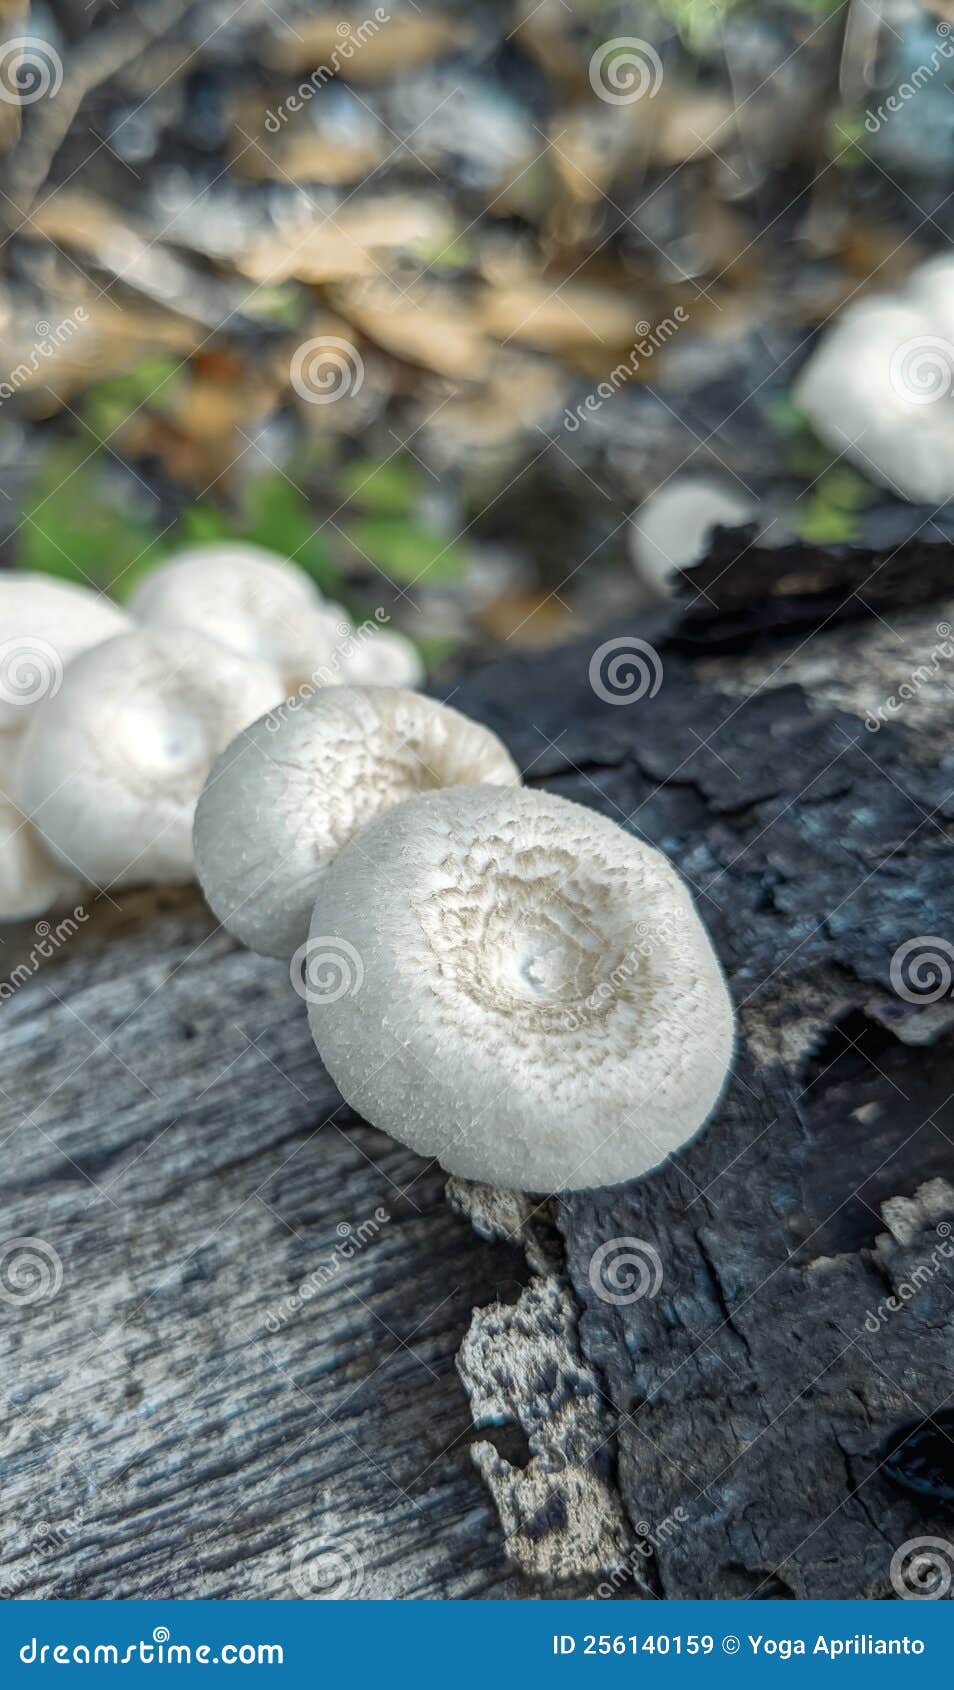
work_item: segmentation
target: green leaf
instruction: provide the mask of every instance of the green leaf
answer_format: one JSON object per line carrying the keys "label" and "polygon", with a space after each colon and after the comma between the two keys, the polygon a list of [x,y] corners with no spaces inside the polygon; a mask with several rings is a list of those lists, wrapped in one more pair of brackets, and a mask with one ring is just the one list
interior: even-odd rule
{"label": "green leaf", "polygon": [[17,562],[20,567],[99,586],[122,598],[168,544],[163,542],[158,530],[138,515],[119,508],[109,501],[100,482],[99,458],[88,459],[82,444],[55,445],[46,455],[24,505],[22,524],[17,537]]}
{"label": "green leaf", "polygon": [[219,507],[209,504],[202,504],[190,508],[182,513],[180,528],[181,538],[189,543],[201,543],[236,538],[234,525]]}
{"label": "green leaf", "polygon": [[338,571],[317,531],[318,523],[304,495],[281,472],[253,478],[246,487],[237,537],[268,547],[291,559],[313,577],[324,590],[335,591],[341,579]]}
{"label": "green leaf", "polygon": [[151,410],[161,412],[169,406],[186,372],[180,360],[167,356],[152,356],[144,359],[131,371],[94,384],[85,394],[80,411],[83,422],[98,439],[104,439],[113,433],[138,409],[147,407]]}
{"label": "green leaf", "polygon": [[344,466],[339,478],[342,491],[361,505],[376,513],[399,516],[409,514],[421,496],[422,488],[421,476],[408,459],[393,458],[385,461],[361,459]]}
{"label": "green leaf", "polygon": [[448,581],[460,579],[466,567],[467,555],[465,548],[456,541],[449,541],[442,535],[400,519],[389,517],[366,517],[351,523],[349,532],[357,548],[387,576],[398,581],[411,582],[426,575],[432,581]]}

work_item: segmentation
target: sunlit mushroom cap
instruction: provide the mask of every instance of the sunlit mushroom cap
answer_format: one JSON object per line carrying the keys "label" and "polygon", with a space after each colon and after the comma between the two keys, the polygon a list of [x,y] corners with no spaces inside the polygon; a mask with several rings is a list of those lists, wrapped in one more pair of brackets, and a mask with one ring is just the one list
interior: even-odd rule
{"label": "sunlit mushroom cap", "polygon": [[129,618],[110,598],[91,589],[36,573],[4,572],[0,574],[0,732],[23,728],[32,709],[60,688],[65,667],[78,653],[129,628]]}
{"label": "sunlit mushroom cap", "polygon": [[674,478],[662,485],[639,509],[631,519],[630,537],[632,556],[639,572],[648,583],[663,592],[668,591],[678,570],[690,569],[704,558],[713,530],[718,526],[733,528],[751,522],[757,510],[757,501],[739,484],[708,477],[683,476]]}
{"label": "sunlit mushroom cap", "polygon": [[280,678],[271,666],[246,659],[188,628],[166,633],[142,630],[118,637],[76,658],[66,671],[59,691],[36,708],[20,747],[14,793],[21,808],[34,819],[58,858],[96,885],[189,880],[192,876],[191,830],[196,801],[215,756],[246,722],[281,699]]}
{"label": "sunlit mushroom cap", "polygon": [[505,748],[492,732],[433,700],[397,688],[331,687],[281,707],[240,734],[215,765],[197,809],[195,832],[195,865],[205,896],[220,921],[242,941],[263,954],[289,957],[306,940],[319,877],[340,848],[383,811],[422,791],[486,782],[513,786],[521,777]]}
{"label": "sunlit mushroom cap", "polygon": [[720,968],[684,885],[666,858],[604,818],[564,799],[521,789],[470,788],[424,795],[391,810],[342,851],[319,882],[302,977],[312,1031],[323,1061],[348,1103],[370,1122],[464,1178],[535,1191],[571,1189],[626,1181],[655,1166],[697,1132],[719,1098],[733,1051],[733,1014]]}
{"label": "sunlit mushroom cap", "polygon": [[398,630],[382,628],[365,633],[358,629],[344,647],[345,680],[354,684],[414,688],[422,683],[424,675],[422,663],[414,644]]}
{"label": "sunlit mushroom cap", "polygon": [[936,324],[935,314],[915,293],[864,300],[848,307],[837,319],[798,376],[792,396],[822,440],[854,463],[868,479],[880,483],[904,499],[936,506],[954,497],[954,342]]}
{"label": "sunlit mushroom cap", "polygon": [[280,671],[286,691],[294,691],[312,669],[323,666],[334,653],[336,620],[346,634],[351,624],[343,612],[329,615],[318,587],[299,566],[262,547],[248,543],[224,542],[186,547],[146,576],[130,599],[130,612],[140,621],[153,627],[191,626],[246,656],[272,662]]}

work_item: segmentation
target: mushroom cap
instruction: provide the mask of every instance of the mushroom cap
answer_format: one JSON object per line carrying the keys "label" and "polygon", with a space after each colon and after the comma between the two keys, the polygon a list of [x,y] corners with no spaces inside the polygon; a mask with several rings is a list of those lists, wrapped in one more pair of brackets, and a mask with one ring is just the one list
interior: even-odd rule
{"label": "mushroom cap", "polygon": [[423,666],[416,648],[406,636],[398,630],[381,628],[369,633],[356,632],[345,651],[345,680],[356,684],[413,688],[420,685],[424,678]]}
{"label": "mushroom cap", "polygon": [[653,1167],[698,1131],[719,1097],[733,1052],[733,1012],[718,962],[684,885],[667,859],[605,818],[566,800],[535,791],[470,788],[424,795],[393,809],[342,851],[319,882],[308,945],[298,961],[313,1034],[323,1061],[347,1102],[373,1124],[460,1177],[534,1191],[575,1189],[629,1180]]}
{"label": "mushroom cap", "polygon": [[717,526],[736,527],[752,521],[758,508],[757,501],[747,495],[739,485],[712,477],[684,476],[671,479],[654,492],[630,519],[631,554],[639,572],[650,585],[667,593],[677,570],[692,568],[704,558],[712,530]]}
{"label": "mushroom cap", "polygon": [[184,882],[193,877],[191,833],[196,800],[215,757],[246,721],[281,699],[280,678],[271,666],[246,659],[191,629],[164,632],[142,630],[117,637],[77,657],[68,668],[59,691],[36,708],[21,743],[14,783],[17,802],[35,821],[57,858],[95,884],[131,885],[150,880]]}
{"label": "mushroom cap", "polygon": [[59,688],[65,666],[80,652],[128,629],[131,621],[121,608],[104,594],[38,573],[0,572],[0,731],[23,727],[32,708]]}
{"label": "mushroom cap", "polygon": [[887,296],[863,300],[843,311],[798,375],[792,396],[821,439],[855,463],[865,475],[908,501],[938,505],[954,497],[954,346],[913,294],[911,298]]}
{"label": "mushroom cap", "polygon": [[397,688],[325,687],[306,700],[292,700],[243,731],[218,760],[198,804],[194,835],[196,868],[206,898],[219,920],[249,947],[266,955],[289,957],[307,938],[317,886],[325,868],[343,846],[380,814],[421,791],[480,783],[518,785],[521,775],[503,745],[491,731],[429,698]]}
{"label": "mushroom cap", "polygon": [[[333,648],[328,614],[313,615],[325,606],[322,594],[308,575],[295,564],[262,547],[250,543],[226,542],[192,546],[180,551],[145,577],[130,599],[130,611],[137,620],[153,628],[190,627],[249,657],[273,663],[280,671],[288,692],[304,680],[304,670],[324,664]],[[306,642],[310,635],[316,649],[310,660]],[[338,613],[348,629],[351,624],[342,611]]]}
{"label": "mushroom cap", "polygon": [[0,922],[4,923],[37,918],[54,908],[79,899],[85,888],[80,878],[60,866],[46,850],[37,831],[12,803],[0,796]]}

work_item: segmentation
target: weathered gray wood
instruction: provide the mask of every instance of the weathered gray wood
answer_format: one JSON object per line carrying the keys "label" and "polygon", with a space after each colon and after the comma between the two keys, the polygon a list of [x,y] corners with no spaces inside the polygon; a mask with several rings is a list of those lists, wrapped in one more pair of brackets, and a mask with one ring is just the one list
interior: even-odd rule
{"label": "weathered gray wood", "polygon": [[[7,1595],[290,1597],[324,1585],[358,1595],[481,1596],[512,1591],[490,1502],[468,1457],[470,1415],[453,1363],[473,1303],[517,1293],[525,1272],[516,1252],[481,1243],[445,1203],[441,1174],[348,1115],[323,1073],[286,969],[233,947],[192,894],[140,895],[103,907],[0,1007],[0,1185],[3,1202],[0,1248],[22,1234],[43,1239],[63,1264],[57,1294],[26,1305],[0,1299],[3,1381],[1,1582]],[[29,1253],[0,1256],[0,1288],[22,1292]],[[314,1297],[282,1323],[279,1307],[307,1276],[318,1273]],[[366,1243],[334,1271],[343,1226]],[[30,948],[6,930],[2,973]]]}
{"label": "weathered gray wood", "polygon": [[[897,559],[872,588],[880,612],[870,617],[857,555],[845,556],[840,600],[836,559],[749,553],[733,571],[728,544],[705,575],[725,614],[706,601],[644,622],[633,633],[654,642],[658,692],[611,704],[596,694],[589,672],[595,641],[472,679],[456,702],[500,729],[533,780],[601,811],[669,852],[693,886],[739,1005],[739,1059],[724,1103],[696,1141],[633,1186],[570,1196],[555,1207],[565,1247],[556,1305],[538,1278],[517,1309],[477,1315],[462,1370],[474,1403],[533,1429],[530,1477],[481,1454],[515,1557],[530,1570],[598,1572],[605,1552],[574,1500],[588,1458],[575,1444],[568,1479],[560,1473],[561,1419],[574,1385],[602,1396],[601,1434],[591,1440],[590,1491],[599,1489],[611,1454],[631,1542],[622,1579],[597,1589],[682,1596],[889,1595],[891,1554],[920,1535],[945,1539],[954,1566],[954,1523],[939,1499],[899,1489],[884,1458],[899,1429],[912,1422],[930,1430],[950,1471],[951,1426],[935,1417],[954,1401],[954,1188],[954,903],[951,600],[935,602],[939,564],[922,579],[927,601],[917,612],[917,578]],[[892,958],[912,939],[922,957],[940,949],[947,987],[913,1002],[892,985]],[[626,1291],[625,1257],[660,1264],[645,1295],[609,1301],[593,1258],[604,1244],[619,1257]],[[496,1333],[498,1387],[490,1396],[469,1367],[484,1327]]]}

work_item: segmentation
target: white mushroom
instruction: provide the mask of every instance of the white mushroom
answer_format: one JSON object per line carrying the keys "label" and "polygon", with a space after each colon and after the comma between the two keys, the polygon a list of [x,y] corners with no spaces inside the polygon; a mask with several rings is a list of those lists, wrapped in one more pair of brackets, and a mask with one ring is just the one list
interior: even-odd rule
{"label": "white mushroom", "polygon": [[413,688],[421,684],[424,678],[424,670],[418,653],[412,642],[398,630],[381,628],[367,633],[359,629],[343,648],[345,680],[357,684]]}
{"label": "white mushroom", "polygon": [[747,495],[739,485],[709,477],[684,476],[672,479],[663,485],[644,503],[630,520],[631,553],[640,575],[658,591],[669,593],[676,571],[692,568],[705,557],[712,531],[717,526],[732,528],[751,522],[758,508],[757,501]]}
{"label": "white mushroom", "polygon": [[628,1180],[653,1167],[697,1132],[719,1098],[733,1049],[733,1014],[719,966],[685,887],[665,857],[590,810],[553,796],[519,789],[470,788],[423,795],[394,808],[343,849],[320,880],[299,982],[321,1058],[345,1099],[371,1123],[465,1178],[534,1191],[573,1189]]}
{"label": "white mushroom", "polygon": [[907,500],[937,506],[954,496],[954,285],[948,260],[930,262],[914,273],[901,294],[872,297],[846,307],[799,374],[792,396],[822,440],[856,464],[869,479],[880,483]]}
{"label": "white mushroom", "polygon": [[340,848],[383,811],[422,791],[476,783],[519,784],[519,771],[495,734],[435,701],[400,689],[335,687],[321,690],[307,700],[293,700],[243,731],[217,762],[198,805],[195,829],[195,865],[205,896],[220,921],[243,942],[263,954],[288,957],[306,940],[319,877]]}
{"label": "white mushroom", "polygon": [[292,691],[332,656],[341,637],[350,630],[350,619],[337,607],[326,607],[323,596],[311,578],[297,565],[260,546],[247,543],[227,542],[192,546],[181,551],[147,575],[130,599],[130,611],[138,620],[154,628],[191,627],[249,657],[273,663],[281,672],[286,691]]}
{"label": "white mushroom", "polygon": [[196,800],[215,757],[245,723],[280,700],[282,688],[274,668],[242,657],[190,629],[166,633],[143,630],[123,635],[77,657],[68,668],[58,691],[36,708],[21,744],[14,784],[17,802],[36,822],[57,857],[95,884],[129,885],[148,881],[186,881],[192,877],[191,831]]}
{"label": "white mushroom", "polygon": [[59,689],[66,665],[80,652],[129,628],[129,618],[111,599],[90,589],[37,573],[1,572],[0,577],[0,734],[23,729],[32,708]]}
{"label": "white mushroom", "polygon": [[37,918],[53,908],[78,901],[84,890],[84,881],[59,865],[46,850],[38,833],[14,805],[0,796],[0,922],[4,923]]}

